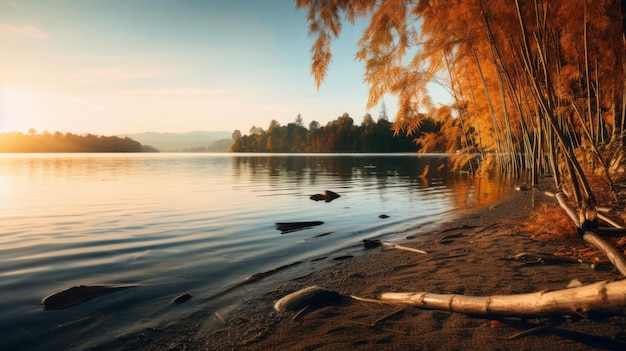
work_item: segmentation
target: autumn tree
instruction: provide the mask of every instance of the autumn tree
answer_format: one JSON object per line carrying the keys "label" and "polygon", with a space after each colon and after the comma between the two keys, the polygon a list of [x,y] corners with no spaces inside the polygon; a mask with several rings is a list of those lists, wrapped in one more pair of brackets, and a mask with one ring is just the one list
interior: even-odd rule
{"label": "autumn tree", "polygon": [[557,188],[570,193],[578,213],[577,223],[582,230],[597,230],[596,196],[589,178],[592,172],[600,173],[617,198],[613,180],[617,171],[623,169],[626,102],[623,18],[624,9],[617,0],[529,1],[478,0],[456,1],[432,0],[407,1],[403,0],[296,0],[296,6],[307,11],[310,32],[314,37],[311,71],[319,88],[331,63],[332,41],[340,35],[344,23],[352,23],[359,18],[369,18],[369,23],[360,40],[356,58],[364,64],[365,80],[369,88],[368,108],[374,108],[386,93],[397,96],[399,108],[392,125],[396,134],[410,134],[419,129],[424,117],[443,112],[434,107],[428,94],[428,84],[435,82],[446,87],[455,101],[444,121],[439,135],[425,133],[421,141],[422,145],[452,148],[465,152],[465,162],[478,162],[477,155],[481,156],[481,170],[493,166],[516,176],[529,169],[533,184],[540,174],[552,174]]}
{"label": "autumn tree", "polygon": [[[622,207],[614,215],[623,215],[624,210],[614,180],[625,172],[626,104],[626,31],[624,2],[615,0],[526,1],[516,0],[296,0],[296,6],[306,10],[310,32],[314,37],[311,71],[319,88],[331,62],[332,41],[340,35],[344,23],[354,23],[358,17],[370,20],[360,40],[356,58],[364,63],[365,80],[369,88],[368,108],[373,108],[387,93],[398,97],[398,110],[392,126],[396,134],[410,134],[419,129],[426,115],[447,114],[439,133],[425,133],[419,140],[425,151],[432,146],[456,147],[468,164],[478,165],[481,172],[496,166],[502,171],[516,176],[528,171],[533,186],[541,174],[551,174],[557,189],[556,198],[577,227],[583,240],[598,248],[622,275],[626,275],[626,259],[621,251],[614,248],[597,234],[626,234],[623,227],[606,216],[598,214],[598,189],[609,188],[603,202]],[[582,287],[578,290],[563,290],[548,299],[547,306],[565,302],[575,315],[611,300],[614,309],[623,312],[626,283],[610,291],[600,282]],[[389,296],[389,300],[427,306],[435,300],[443,310],[470,313],[469,305],[492,314],[500,308],[492,308],[492,303],[503,296],[479,297],[409,293]],[[455,101],[448,112],[435,108],[428,94],[428,84],[435,82],[445,86]],[[502,299],[503,306],[515,308],[535,304],[546,296],[543,292],[514,300],[507,296]],[[618,229],[606,230],[599,225],[599,219]],[[544,313],[548,310],[535,309],[534,313]]]}

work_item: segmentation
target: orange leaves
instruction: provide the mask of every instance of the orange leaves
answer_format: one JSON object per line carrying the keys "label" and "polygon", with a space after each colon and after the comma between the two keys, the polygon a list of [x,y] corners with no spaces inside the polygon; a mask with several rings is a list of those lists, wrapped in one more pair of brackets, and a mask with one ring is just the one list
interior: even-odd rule
{"label": "orange leaves", "polygon": [[312,61],[311,72],[315,79],[318,90],[320,86],[323,81],[327,71],[332,58],[331,49],[331,41],[329,37],[326,33],[322,31],[319,35],[312,48]]}
{"label": "orange leaves", "polygon": [[[494,153],[502,168],[514,172],[526,167],[536,167],[538,172],[549,172],[555,175],[557,184],[572,184],[577,204],[594,197],[573,153],[586,139],[595,144],[618,140],[626,131],[624,100],[626,68],[620,3],[614,0],[531,1],[477,0],[297,0],[297,6],[308,10],[309,30],[316,38],[312,50],[312,71],[319,88],[331,61],[331,42],[341,32],[341,20],[352,22],[359,17],[369,17],[369,24],[358,43],[361,49],[355,55],[365,66],[365,81],[369,86],[368,108],[374,108],[386,93],[399,98],[399,111],[394,122],[394,132],[410,133],[419,126],[422,114],[432,111],[427,87],[428,83],[445,81],[454,99],[465,103],[454,117],[455,123],[445,123],[440,135],[424,136],[425,145],[440,147],[438,137],[448,138],[447,148]],[[609,164],[615,160],[605,159],[601,164]]]}
{"label": "orange leaves", "polygon": [[525,233],[530,234],[531,238],[535,240],[542,241],[570,238],[575,238],[578,234],[575,226],[569,217],[557,205],[549,206],[543,203],[539,208],[535,209],[527,221],[518,228]]}

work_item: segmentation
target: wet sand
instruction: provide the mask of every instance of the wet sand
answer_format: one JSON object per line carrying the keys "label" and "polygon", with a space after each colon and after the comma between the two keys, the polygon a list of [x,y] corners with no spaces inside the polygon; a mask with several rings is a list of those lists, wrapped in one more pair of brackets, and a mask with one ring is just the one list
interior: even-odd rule
{"label": "wet sand", "polygon": [[523,319],[511,318],[499,320],[450,312],[425,310],[410,306],[381,304],[354,300],[348,297],[332,305],[282,313],[272,310],[275,301],[292,292],[314,285],[334,290],[345,296],[354,295],[369,299],[378,299],[383,292],[413,292],[424,291],[447,294],[480,295],[512,294],[563,289],[575,278],[584,284],[621,277],[611,266],[603,265],[593,268],[587,263],[542,262],[534,259],[516,260],[511,257],[523,252],[553,254],[563,242],[538,242],[530,239],[530,234],[519,231],[518,224],[527,219],[532,209],[544,202],[552,205],[553,201],[538,190],[517,192],[515,196],[498,205],[474,211],[428,230],[408,233],[402,245],[428,251],[427,255],[386,247],[379,247],[337,262],[329,267],[283,281],[278,276],[256,289],[252,287],[243,295],[241,304],[202,311],[166,326],[120,337],[112,344],[103,345],[101,349],[176,350],[499,350],[611,350],[626,349],[626,316],[596,316],[560,318]]}

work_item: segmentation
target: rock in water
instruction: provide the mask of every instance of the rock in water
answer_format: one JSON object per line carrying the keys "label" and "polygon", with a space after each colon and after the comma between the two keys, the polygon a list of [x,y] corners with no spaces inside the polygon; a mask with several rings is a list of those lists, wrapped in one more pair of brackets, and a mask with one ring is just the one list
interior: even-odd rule
{"label": "rock in water", "polygon": [[188,293],[184,293],[174,298],[171,302],[174,304],[181,304],[191,299],[193,297]]}
{"label": "rock in water", "polygon": [[278,229],[283,234],[288,233],[320,225],[325,223],[321,221],[307,221],[305,222],[281,222],[275,223],[277,231]]}
{"label": "rock in water", "polygon": [[42,300],[41,304],[45,310],[59,310],[71,307],[97,297],[124,289],[139,286],[137,285],[99,285],[89,286],[81,285],[79,286],[75,286],[60,292],[47,296]]}
{"label": "rock in water", "polygon": [[316,286],[310,286],[305,288],[284,296],[275,303],[274,308],[275,310],[280,312],[285,311],[295,311],[307,306],[322,306],[334,304],[341,299],[341,295],[336,291]]}
{"label": "rock in water", "polygon": [[332,191],[327,190],[320,194],[315,194],[310,196],[310,199],[316,201],[320,201],[322,200],[326,202],[330,202],[340,197],[340,195]]}

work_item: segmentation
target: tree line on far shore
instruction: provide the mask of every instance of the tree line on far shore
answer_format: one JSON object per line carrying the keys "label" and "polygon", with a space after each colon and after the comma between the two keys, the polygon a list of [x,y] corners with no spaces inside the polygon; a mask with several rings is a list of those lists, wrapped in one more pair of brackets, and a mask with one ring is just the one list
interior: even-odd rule
{"label": "tree line on far shore", "polygon": [[[381,114],[376,122],[369,113],[365,115],[360,125],[355,124],[353,118],[346,113],[322,127],[317,121],[310,122],[308,130],[304,125],[302,117],[298,115],[294,122],[282,126],[275,120],[271,121],[267,130],[254,126],[250,130],[249,135],[244,135],[238,130],[233,131],[233,144],[230,149],[231,152],[280,152],[291,153],[304,152],[308,153],[325,152],[381,153],[388,152],[417,152],[422,145],[416,142],[416,138],[427,133],[437,133],[441,127],[441,123],[429,118],[425,117],[420,127],[419,132],[412,135],[401,134],[395,135],[392,129],[393,123],[389,121],[383,105]],[[432,151],[446,151],[442,149]]]}
{"label": "tree line on far shore", "polygon": [[38,135],[35,130],[31,129],[26,135],[20,132],[0,133],[0,152],[30,152],[34,153],[47,152],[159,152],[155,148],[142,144],[130,138],[122,138],[115,136],[102,136],[90,134],[80,135],[69,133],[64,134],[59,132],[52,133],[44,132]]}

